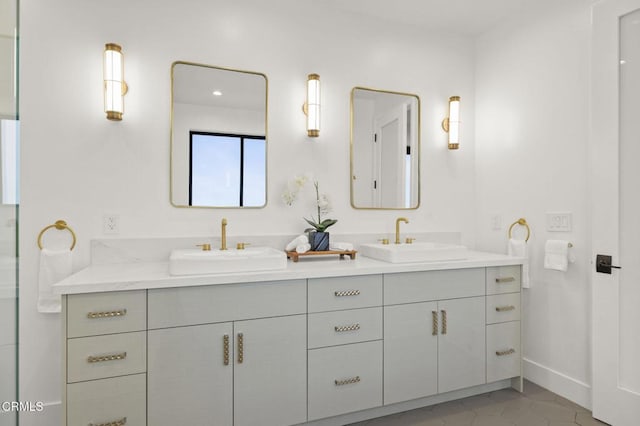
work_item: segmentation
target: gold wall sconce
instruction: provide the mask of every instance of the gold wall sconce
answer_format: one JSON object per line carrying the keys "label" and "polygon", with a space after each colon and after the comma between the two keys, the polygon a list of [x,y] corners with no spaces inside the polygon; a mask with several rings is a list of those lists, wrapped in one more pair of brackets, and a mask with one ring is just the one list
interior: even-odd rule
{"label": "gold wall sconce", "polygon": [[303,107],[303,111],[307,118],[307,133],[309,137],[318,137],[320,129],[320,110],[321,106],[320,97],[320,78],[318,74],[309,74],[307,84],[307,99]]}
{"label": "gold wall sconce", "polygon": [[104,110],[109,120],[120,121],[124,112],[124,95],[128,92],[128,87],[124,79],[124,59],[121,46],[113,43],[107,43],[105,46],[103,61],[104,95]]}
{"label": "gold wall sconce", "polygon": [[459,148],[460,105],[460,96],[451,96],[449,99],[449,116],[442,121],[442,127],[444,131],[448,133],[448,148],[451,150],[455,150]]}

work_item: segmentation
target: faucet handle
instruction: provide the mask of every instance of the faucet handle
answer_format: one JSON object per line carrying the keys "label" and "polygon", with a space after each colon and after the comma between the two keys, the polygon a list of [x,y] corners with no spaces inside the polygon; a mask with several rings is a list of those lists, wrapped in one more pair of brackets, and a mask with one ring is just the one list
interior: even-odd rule
{"label": "faucet handle", "polygon": [[387,238],[382,238],[384,239],[379,239],[376,241],[382,241],[380,242],[384,245],[388,245],[389,243],[389,239]]}
{"label": "faucet handle", "polygon": [[197,247],[201,247],[202,249],[202,251],[211,251],[211,245],[206,243],[204,244],[199,244],[195,246]]}
{"label": "faucet handle", "polygon": [[405,241],[407,245],[408,244],[412,244],[413,242],[414,240],[415,242],[416,238],[411,238],[407,237]]}
{"label": "faucet handle", "polygon": [[250,243],[242,242],[238,242],[236,246],[236,249],[239,250],[244,250],[246,246],[251,245]]}

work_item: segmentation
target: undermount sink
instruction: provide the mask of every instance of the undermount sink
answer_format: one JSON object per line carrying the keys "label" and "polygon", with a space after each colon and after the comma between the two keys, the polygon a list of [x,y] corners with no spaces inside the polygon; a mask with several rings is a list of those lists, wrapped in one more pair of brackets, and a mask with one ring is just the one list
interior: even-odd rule
{"label": "undermount sink", "polygon": [[364,256],[392,263],[425,262],[457,260],[462,260],[468,258],[467,249],[465,246],[450,244],[422,242],[407,244],[382,244],[378,243],[361,245],[359,251]]}
{"label": "undermount sink", "polygon": [[228,273],[285,269],[287,265],[287,257],[283,251],[264,246],[266,247],[250,247],[240,250],[236,249],[220,250],[215,248],[209,251],[204,251],[200,249],[177,249],[172,251],[169,260],[169,275],[184,275],[207,274]]}

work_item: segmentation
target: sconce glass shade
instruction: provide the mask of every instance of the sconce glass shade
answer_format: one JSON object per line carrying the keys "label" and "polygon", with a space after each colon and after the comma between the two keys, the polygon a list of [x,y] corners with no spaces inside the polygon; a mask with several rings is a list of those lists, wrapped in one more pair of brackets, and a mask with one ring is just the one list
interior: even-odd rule
{"label": "sconce glass shade", "polygon": [[128,89],[124,79],[124,61],[121,46],[113,43],[109,43],[105,45],[104,56],[104,110],[109,120],[120,121],[124,112],[124,96]]}
{"label": "sconce glass shade", "polygon": [[459,148],[459,136],[460,114],[460,96],[453,96],[449,98],[449,116],[443,120],[442,125],[444,131],[448,133],[448,148],[451,150],[455,150]]}
{"label": "sconce glass shade", "polygon": [[318,137],[320,129],[320,110],[321,106],[320,101],[320,77],[316,74],[308,74],[307,91],[306,113],[307,117],[307,131],[309,137]]}

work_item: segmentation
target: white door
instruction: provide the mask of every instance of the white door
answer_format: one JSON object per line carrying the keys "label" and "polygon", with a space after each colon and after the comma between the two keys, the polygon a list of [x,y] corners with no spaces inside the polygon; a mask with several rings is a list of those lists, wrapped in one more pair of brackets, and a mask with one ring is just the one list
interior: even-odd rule
{"label": "white door", "polygon": [[[640,417],[640,338],[638,331],[640,319],[640,194],[638,190],[640,153],[640,0],[606,0],[594,6],[593,20],[592,107],[591,169],[592,191],[592,253],[595,266],[592,275],[593,346],[593,416],[615,426],[637,425]],[[613,256],[604,259],[603,264],[621,266],[606,273],[596,272],[598,254]]]}
{"label": "white door", "polygon": [[233,378],[233,352],[232,327],[231,323],[216,324],[182,327],[148,331],[148,426],[174,425],[231,426],[233,422],[232,382]]}
{"label": "white door", "polygon": [[384,401],[385,405],[433,395],[438,392],[438,349],[439,317],[437,302],[424,302],[384,307]]}
{"label": "white door", "polygon": [[375,124],[376,142],[374,160],[377,164],[374,168],[374,200],[376,207],[405,207],[405,160],[408,135],[407,120],[407,104],[402,104],[375,118]]}
{"label": "white door", "polygon": [[281,317],[234,322],[234,330],[236,355],[234,369],[234,426],[282,426],[303,423],[307,420],[307,328],[306,314],[293,316]]}

